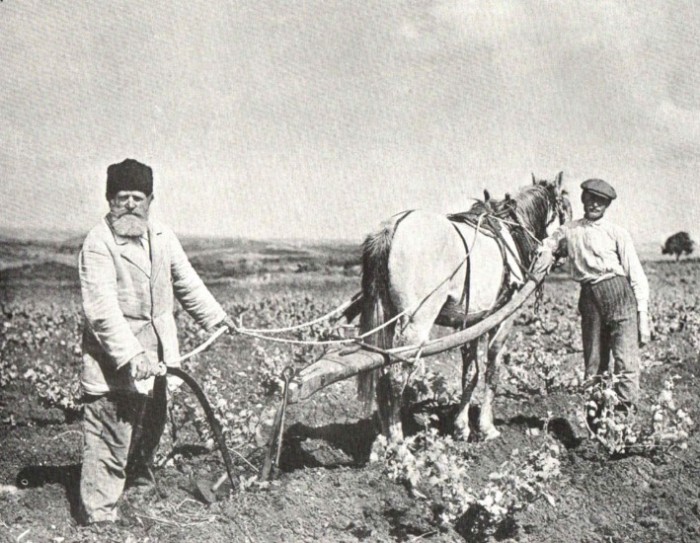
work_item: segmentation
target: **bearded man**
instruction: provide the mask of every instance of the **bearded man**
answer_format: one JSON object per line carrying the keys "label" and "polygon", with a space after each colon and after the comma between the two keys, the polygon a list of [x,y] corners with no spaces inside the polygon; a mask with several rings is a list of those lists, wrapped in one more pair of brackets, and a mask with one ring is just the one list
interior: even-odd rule
{"label": "bearded man", "polygon": [[620,402],[617,406],[623,411],[632,412],[638,400],[640,372],[638,345],[647,343],[650,338],[648,310],[649,289],[648,282],[629,233],[604,218],[606,211],[617,195],[613,187],[602,179],[589,179],[581,184],[584,218],[564,224],[542,243],[540,256],[534,267],[535,274],[550,269],[555,255],[568,256],[573,264],[573,279],[580,283],[579,311],[581,315],[582,337],[586,379],[592,378],[610,370],[611,354],[614,361],[614,373],[617,377],[616,390]]}
{"label": "bearded man", "polygon": [[152,486],[154,482],[151,464],[165,426],[167,394],[166,377],[162,375],[160,363],[173,364],[179,357],[173,298],[177,299],[198,324],[210,331],[223,324],[233,330],[233,323],[213,297],[190,264],[177,238],[170,229],[148,218],[153,196],[153,175],[150,167],[131,158],[107,168],[106,195],[111,211],[87,235],[79,257],[79,272],[85,322],[82,341],[83,361],[81,384],[86,398],[83,427],[84,441],[80,493],[85,523],[115,521],[118,517],[117,503],[126,484]]}

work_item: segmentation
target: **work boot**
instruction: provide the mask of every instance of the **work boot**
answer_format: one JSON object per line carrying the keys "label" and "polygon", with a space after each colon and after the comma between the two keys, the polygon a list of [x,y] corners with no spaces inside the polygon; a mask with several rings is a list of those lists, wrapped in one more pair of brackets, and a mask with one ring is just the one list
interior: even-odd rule
{"label": "work boot", "polygon": [[156,482],[155,477],[151,468],[143,464],[131,468],[127,468],[126,485],[125,485],[127,489],[133,488],[138,489],[143,491],[155,488],[156,486]]}

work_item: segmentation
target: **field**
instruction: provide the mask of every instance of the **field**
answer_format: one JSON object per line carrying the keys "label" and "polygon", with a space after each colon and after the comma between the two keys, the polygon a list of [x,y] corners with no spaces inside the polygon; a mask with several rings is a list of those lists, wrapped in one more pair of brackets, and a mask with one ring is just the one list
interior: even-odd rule
{"label": "field", "polygon": [[[224,483],[217,503],[206,505],[193,492],[195,480],[218,478],[224,468],[200,409],[187,389],[179,388],[171,399],[170,423],[158,457],[158,491],[148,494],[126,493],[120,508],[123,520],[110,527],[80,527],[77,522],[77,485],[80,468],[80,398],[76,386],[80,360],[80,300],[75,266],[75,242],[4,242],[0,244],[0,444],[0,542],[156,541],[261,542],[487,541],[636,543],[700,541],[700,441],[693,422],[700,419],[698,370],[700,261],[645,262],[652,289],[651,309],[656,330],[654,340],[642,350],[642,400],[635,424],[613,420],[599,439],[591,438],[585,426],[585,405],[597,391],[583,388],[576,285],[558,273],[548,278],[538,318],[530,301],[518,315],[516,330],[508,343],[494,412],[501,437],[493,441],[453,442],[449,436],[461,369],[456,352],[427,361],[409,391],[413,401],[404,418],[410,435],[403,447],[374,446],[377,424],[354,399],[354,382],[340,382],[289,408],[279,471],[272,483],[258,483],[271,417],[280,402],[280,373],[287,364],[299,369],[321,355],[321,348],[264,342],[244,336],[227,336],[184,365],[202,382],[223,424],[237,470],[239,488],[233,493]],[[245,327],[270,328],[308,321],[334,308],[359,289],[357,246],[190,240],[185,247],[216,297]],[[207,339],[182,311],[178,318],[183,353]],[[320,325],[288,336],[298,339],[325,339],[335,331]]]}

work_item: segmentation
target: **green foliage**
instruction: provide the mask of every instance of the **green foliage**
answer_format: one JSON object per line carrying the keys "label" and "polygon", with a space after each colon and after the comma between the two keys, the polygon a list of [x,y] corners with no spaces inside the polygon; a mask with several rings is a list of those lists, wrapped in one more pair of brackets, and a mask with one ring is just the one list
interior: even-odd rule
{"label": "green foliage", "polygon": [[[470,510],[478,510],[480,530],[488,532],[526,506],[542,497],[553,503],[547,491],[547,482],[559,475],[559,447],[547,438],[540,447],[526,455],[515,449],[510,460],[501,465],[498,471],[490,474],[488,484],[481,489],[474,490],[471,475],[473,467],[467,444],[455,442],[450,435],[442,435],[431,424],[437,416],[418,417],[424,429],[400,442],[389,442],[382,434],[375,440],[370,458],[370,462],[381,462],[385,473],[394,481],[405,484],[414,497],[430,501],[440,525],[451,525]],[[406,398],[412,401],[421,401],[443,406],[458,403],[460,393],[440,374],[425,370],[412,378],[406,391]]]}
{"label": "green foliage", "polygon": [[413,374],[404,392],[404,398],[408,403],[427,402],[445,405],[459,403],[461,393],[455,383],[450,383],[443,374],[418,366],[418,370]]}
{"label": "green foliage", "polygon": [[526,326],[520,331],[516,332],[507,345],[504,367],[507,373],[506,380],[523,393],[546,395],[561,391],[574,392],[582,380],[582,371],[575,368],[573,372],[563,367],[563,359],[577,349],[573,345],[579,340],[579,332],[575,328],[576,323],[572,321],[571,317],[562,313],[560,307],[546,311],[545,318],[555,323],[545,325],[543,319],[535,319],[525,322]]}

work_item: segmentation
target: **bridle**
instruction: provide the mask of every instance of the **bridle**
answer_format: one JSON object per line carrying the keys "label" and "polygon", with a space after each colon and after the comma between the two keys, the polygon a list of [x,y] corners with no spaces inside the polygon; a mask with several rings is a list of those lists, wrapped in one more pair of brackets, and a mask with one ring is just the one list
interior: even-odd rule
{"label": "bridle", "polygon": [[556,196],[555,200],[553,214],[547,225],[548,227],[554,220],[558,216],[560,225],[562,225],[572,218],[572,212],[571,205],[568,198],[568,194],[566,191],[562,191]]}

